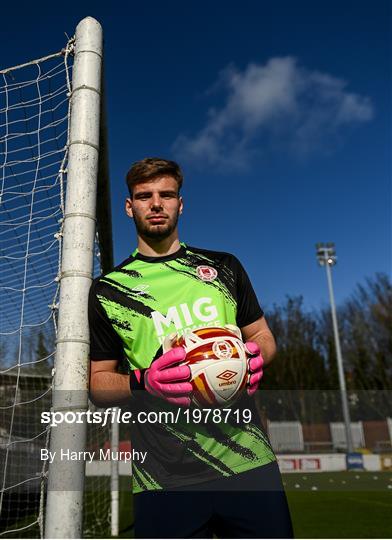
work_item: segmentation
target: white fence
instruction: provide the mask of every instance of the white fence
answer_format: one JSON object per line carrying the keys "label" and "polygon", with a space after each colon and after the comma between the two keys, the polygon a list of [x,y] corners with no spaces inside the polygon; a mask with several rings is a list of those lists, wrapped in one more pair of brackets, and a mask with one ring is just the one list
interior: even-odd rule
{"label": "white fence", "polygon": [[[317,441],[304,441],[304,437],[302,424],[296,421],[274,422],[268,420],[267,428],[270,441],[275,452],[279,453],[306,452],[310,445],[313,450],[322,448],[332,452],[343,452],[347,450],[347,444],[344,424],[341,422],[331,422],[329,425],[329,432],[330,436],[329,440]],[[366,443],[363,422],[351,422],[351,429],[354,446],[355,449],[366,448]],[[387,422],[390,441],[383,441],[386,452],[392,445],[392,419],[387,417]]]}

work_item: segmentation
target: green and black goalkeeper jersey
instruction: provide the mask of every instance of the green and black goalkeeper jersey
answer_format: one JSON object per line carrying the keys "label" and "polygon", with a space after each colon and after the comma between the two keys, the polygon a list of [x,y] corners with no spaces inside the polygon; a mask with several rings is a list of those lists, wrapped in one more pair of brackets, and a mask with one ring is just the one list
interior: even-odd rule
{"label": "green and black goalkeeper jersey", "polygon": [[[91,348],[90,355],[93,360],[115,359],[122,360],[125,356],[131,370],[149,367],[152,361],[162,354],[161,345],[165,336],[174,332],[181,335],[185,330],[208,326],[223,326],[228,323],[243,327],[264,316],[250,282],[240,262],[231,254],[200,249],[182,244],[176,253],[162,257],[146,257],[137,252],[107,274],[94,280],[90,291],[89,313]],[[233,409],[251,409],[252,421],[248,423],[239,422],[232,414],[221,423],[188,422],[182,414],[176,423],[131,423],[132,446],[134,450],[148,452],[144,464],[133,462],[133,489],[135,493],[146,490],[167,489],[196,484],[239,473],[272,462],[275,457],[266,436],[263,432],[253,399],[246,396],[233,405]],[[133,406],[145,411],[178,409],[143,391],[143,399],[135,396]]]}

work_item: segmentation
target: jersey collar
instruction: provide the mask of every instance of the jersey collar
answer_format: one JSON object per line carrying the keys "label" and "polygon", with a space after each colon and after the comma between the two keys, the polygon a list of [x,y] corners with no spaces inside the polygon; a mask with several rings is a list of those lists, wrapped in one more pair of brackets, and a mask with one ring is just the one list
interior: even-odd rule
{"label": "jersey collar", "polygon": [[137,247],[132,253],[131,256],[135,259],[150,263],[160,263],[176,259],[182,257],[186,256],[186,244],[181,241],[180,247],[177,251],[169,255],[158,257],[160,256],[149,256],[143,255],[139,252]]}

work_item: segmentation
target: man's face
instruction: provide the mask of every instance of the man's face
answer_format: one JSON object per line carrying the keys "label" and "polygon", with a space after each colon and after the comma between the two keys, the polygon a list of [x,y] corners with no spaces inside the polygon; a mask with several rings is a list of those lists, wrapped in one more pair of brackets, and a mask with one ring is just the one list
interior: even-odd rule
{"label": "man's face", "polygon": [[178,185],[175,179],[170,176],[162,176],[147,182],[138,184],[133,189],[132,199],[128,198],[126,201],[126,211],[129,217],[134,219],[137,231],[140,236],[158,240],[168,238],[176,228],[179,214],[182,213],[183,204],[182,199],[178,194]]}

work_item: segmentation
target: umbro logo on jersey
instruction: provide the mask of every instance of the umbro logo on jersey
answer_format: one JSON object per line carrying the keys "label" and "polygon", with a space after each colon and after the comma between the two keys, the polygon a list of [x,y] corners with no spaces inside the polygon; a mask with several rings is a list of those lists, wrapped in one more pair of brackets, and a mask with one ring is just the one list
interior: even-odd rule
{"label": "umbro logo on jersey", "polygon": [[138,295],[142,295],[147,294],[148,288],[149,290],[149,285],[147,284],[141,284],[131,289],[134,293]]}
{"label": "umbro logo on jersey", "polygon": [[196,269],[197,274],[200,279],[207,282],[211,282],[211,281],[215,280],[218,274],[217,270],[210,266],[203,265],[199,265]]}

